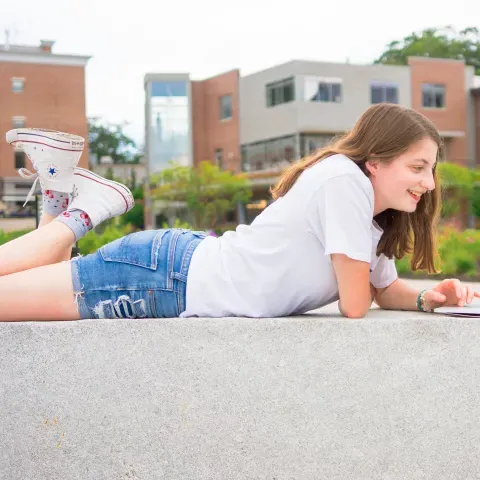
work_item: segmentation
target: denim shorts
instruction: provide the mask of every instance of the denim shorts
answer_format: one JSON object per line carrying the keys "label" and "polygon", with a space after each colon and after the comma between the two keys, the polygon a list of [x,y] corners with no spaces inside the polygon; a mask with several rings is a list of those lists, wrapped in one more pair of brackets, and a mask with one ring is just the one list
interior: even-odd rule
{"label": "denim shorts", "polygon": [[206,235],[204,232],[198,232],[182,229],[164,229],[160,230],[148,230],[134,233],[105,245],[95,253],[72,259],[71,266],[74,292],[81,319],[156,318],[170,318],[177,317],[186,309],[186,285],[189,266],[194,250]]}

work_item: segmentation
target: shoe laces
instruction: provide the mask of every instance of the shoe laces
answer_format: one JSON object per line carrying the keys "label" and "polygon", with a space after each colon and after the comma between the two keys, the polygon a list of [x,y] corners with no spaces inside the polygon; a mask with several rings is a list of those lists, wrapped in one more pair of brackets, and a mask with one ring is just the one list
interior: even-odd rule
{"label": "shoe laces", "polygon": [[33,173],[27,169],[25,168],[19,168],[18,172],[21,178],[32,180],[30,179],[35,179],[33,184],[28,194],[25,202],[23,206],[25,207],[25,206],[33,196],[39,180],[39,176],[38,173]]}

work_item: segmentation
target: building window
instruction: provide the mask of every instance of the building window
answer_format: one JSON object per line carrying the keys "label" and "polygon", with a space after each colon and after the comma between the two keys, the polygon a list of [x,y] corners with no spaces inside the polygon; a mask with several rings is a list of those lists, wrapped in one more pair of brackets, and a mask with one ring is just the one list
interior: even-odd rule
{"label": "building window", "polygon": [[252,144],[242,146],[242,166],[243,170],[248,172],[261,171],[280,171],[291,164],[296,159],[296,140],[295,136],[290,136],[286,137],[274,139]]}
{"label": "building window", "polygon": [[266,97],[267,107],[272,107],[277,105],[294,101],[295,97],[294,78],[293,77],[285,79],[276,82],[270,83],[266,85]]}
{"label": "building window", "polygon": [[371,104],[386,103],[391,103],[398,104],[398,85],[391,83],[371,82]]}
{"label": "building window", "polygon": [[14,77],[13,79],[12,77],[12,92],[17,93],[22,93],[24,89],[24,79],[22,78],[18,78]]}
{"label": "building window", "polygon": [[151,83],[151,97],[188,97],[187,85],[186,81],[160,81]]}
{"label": "building window", "polygon": [[342,100],[342,80],[338,78],[318,77],[306,77],[304,87],[304,97],[306,101],[340,103]]}
{"label": "building window", "polygon": [[327,147],[332,141],[335,137],[335,135],[327,134],[302,134],[300,140],[300,153],[301,157],[315,153],[319,149]]}
{"label": "building window", "polygon": [[25,153],[22,151],[15,151],[14,154],[15,168],[17,169],[24,168],[25,166]]}
{"label": "building window", "polygon": [[12,118],[12,124],[14,129],[20,128],[24,128],[25,126],[25,117],[21,116],[15,116],[13,117]]}
{"label": "building window", "polygon": [[220,120],[224,120],[232,118],[232,95],[225,95],[221,97],[220,98]]}
{"label": "building window", "polygon": [[223,149],[216,149],[215,152],[214,156],[215,164],[218,168],[222,169],[223,167]]}
{"label": "building window", "polygon": [[149,116],[147,120],[147,147],[149,152],[148,159],[150,172],[155,173],[167,168],[171,162],[178,165],[187,166],[191,164],[191,158],[190,137],[191,133],[190,122],[190,109],[188,81],[155,81],[150,84],[151,97],[147,97]]}
{"label": "building window", "polygon": [[445,108],[445,86],[440,84],[422,84],[422,106],[428,108]]}

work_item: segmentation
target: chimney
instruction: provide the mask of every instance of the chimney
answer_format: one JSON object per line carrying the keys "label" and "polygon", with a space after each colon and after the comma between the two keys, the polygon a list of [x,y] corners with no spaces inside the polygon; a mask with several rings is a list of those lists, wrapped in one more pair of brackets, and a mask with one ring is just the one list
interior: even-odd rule
{"label": "chimney", "polygon": [[40,42],[40,48],[43,52],[48,53],[52,53],[52,47],[56,41],[42,40]]}
{"label": "chimney", "polygon": [[4,49],[6,50],[10,50],[10,32],[7,28],[5,31],[5,42]]}

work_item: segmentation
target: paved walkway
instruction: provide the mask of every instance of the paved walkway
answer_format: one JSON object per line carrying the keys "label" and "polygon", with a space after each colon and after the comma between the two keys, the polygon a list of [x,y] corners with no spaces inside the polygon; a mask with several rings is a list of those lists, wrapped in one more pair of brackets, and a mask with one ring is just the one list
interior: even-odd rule
{"label": "paved walkway", "polygon": [[21,230],[34,229],[36,228],[36,219],[28,217],[29,218],[0,218],[0,230],[3,230],[5,232],[9,232]]}

